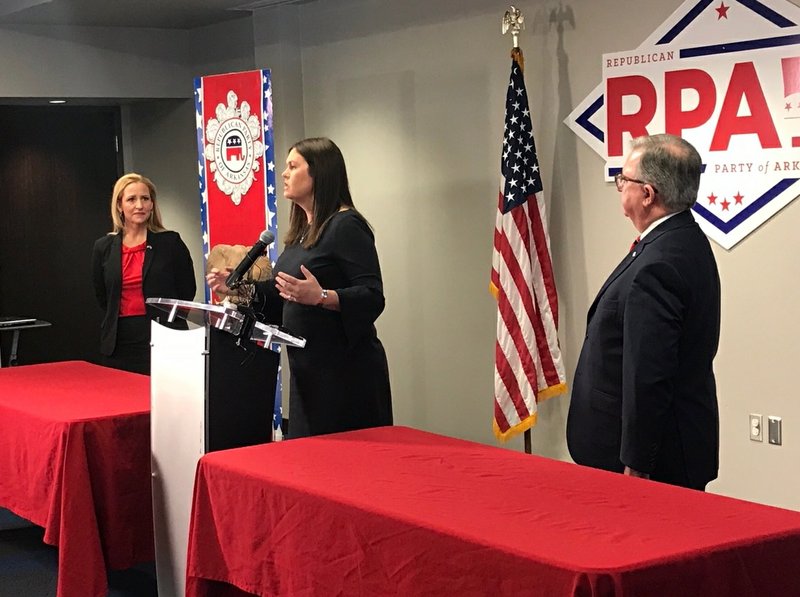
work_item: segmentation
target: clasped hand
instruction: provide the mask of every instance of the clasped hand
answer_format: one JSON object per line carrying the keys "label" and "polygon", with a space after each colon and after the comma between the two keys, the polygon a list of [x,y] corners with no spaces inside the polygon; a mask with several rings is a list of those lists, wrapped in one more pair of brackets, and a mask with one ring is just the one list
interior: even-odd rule
{"label": "clasped hand", "polygon": [[[304,279],[294,277],[283,272],[279,272],[276,277],[276,288],[280,296],[285,300],[308,305],[316,305],[321,301],[322,289],[316,278],[305,266],[301,265],[300,269]],[[207,283],[212,292],[226,296],[230,291],[225,282],[233,268],[218,269],[212,268],[206,276]]]}

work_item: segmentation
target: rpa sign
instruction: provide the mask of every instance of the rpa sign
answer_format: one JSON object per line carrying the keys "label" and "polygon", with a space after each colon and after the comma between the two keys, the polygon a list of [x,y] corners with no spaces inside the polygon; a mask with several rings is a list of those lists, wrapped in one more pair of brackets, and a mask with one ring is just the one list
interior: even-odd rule
{"label": "rpa sign", "polygon": [[636,136],[664,132],[682,136],[695,145],[703,157],[704,169],[694,215],[708,236],[728,250],[800,194],[800,7],[784,0],[688,0],[636,50],[603,55],[603,82],[568,116],[566,124],[606,160],[605,175],[609,181],[622,165],[627,141]]}

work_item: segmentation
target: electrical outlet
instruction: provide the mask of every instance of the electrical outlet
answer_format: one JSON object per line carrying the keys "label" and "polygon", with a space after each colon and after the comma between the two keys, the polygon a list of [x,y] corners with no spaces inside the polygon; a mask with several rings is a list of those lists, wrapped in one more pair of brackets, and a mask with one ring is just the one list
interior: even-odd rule
{"label": "electrical outlet", "polygon": [[763,442],[763,422],[762,415],[758,414],[750,414],[749,417],[750,426],[749,429],[749,436],[751,441]]}

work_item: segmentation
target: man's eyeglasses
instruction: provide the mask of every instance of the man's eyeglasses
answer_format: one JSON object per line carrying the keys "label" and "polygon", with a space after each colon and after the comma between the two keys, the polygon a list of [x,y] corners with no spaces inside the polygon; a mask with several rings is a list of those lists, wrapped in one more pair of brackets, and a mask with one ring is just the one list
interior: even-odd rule
{"label": "man's eyeglasses", "polygon": [[625,182],[631,182],[639,184],[649,184],[644,181],[627,177],[620,172],[615,175],[614,179],[618,191],[621,192],[623,188]]}

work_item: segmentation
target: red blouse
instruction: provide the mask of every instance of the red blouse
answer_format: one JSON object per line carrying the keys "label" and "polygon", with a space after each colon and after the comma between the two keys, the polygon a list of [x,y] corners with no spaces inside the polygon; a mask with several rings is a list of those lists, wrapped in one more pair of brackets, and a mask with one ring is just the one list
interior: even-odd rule
{"label": "red blouse", "polygon": [[146,311],[142,286],[144,258],[146,249],[146,241],[141,244],[133,247],[122,246],[122,286],[119,315],[122,317],[144,315]]}

